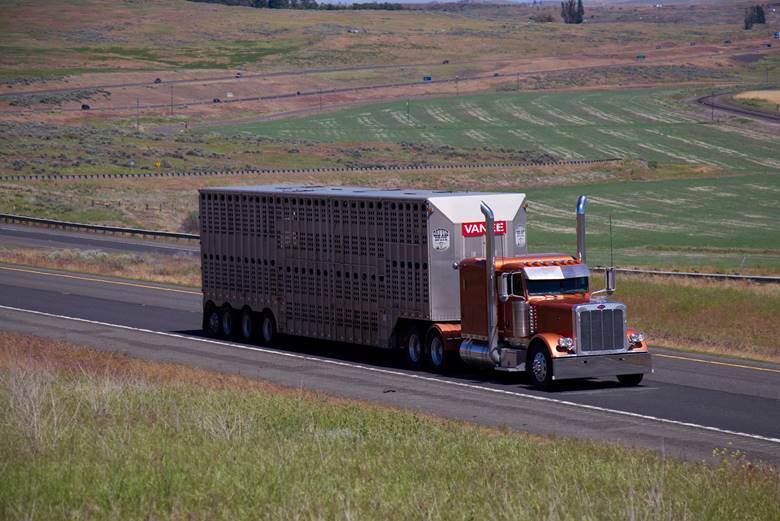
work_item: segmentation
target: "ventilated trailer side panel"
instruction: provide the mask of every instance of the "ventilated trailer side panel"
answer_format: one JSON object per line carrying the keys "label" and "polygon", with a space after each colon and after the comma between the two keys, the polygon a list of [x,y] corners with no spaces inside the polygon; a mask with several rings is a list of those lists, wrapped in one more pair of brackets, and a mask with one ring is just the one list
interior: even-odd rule
{"label": "ventilated trailer side panel", "polygon": [[[479,197],[489,198],[500,208],[508,194],[455,194],[442,192],[377,190],[352,188],[268,185],[203,189],[200,194],[202,265],[204,300],[219,306],[226,304],[237,310],[247,306],[255,311],[270,310],[276,318],[279,332],[368,345],[387,346],[398,319],[459,321],[459,301],[457,274],[451,264],[483,250],[483,237],[462,238],[459,219],[476,219],[473,208],[465,212],[460,206],[479,208]],[[502,253],[524,253],[524,212],[519,212],[522,195],[512,204],[510,229],[523,226],[523,244],[519,248],[510,234],[498,240]],[[445,251],[431,248],[430,239],[433,228],[452,234],[452,247]]]}

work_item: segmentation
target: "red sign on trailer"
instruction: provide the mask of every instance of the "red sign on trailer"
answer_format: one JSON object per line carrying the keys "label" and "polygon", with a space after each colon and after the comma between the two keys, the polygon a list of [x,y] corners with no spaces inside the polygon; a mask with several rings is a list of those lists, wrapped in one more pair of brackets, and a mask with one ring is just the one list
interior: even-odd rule
{"label": "red sign on trailer", "polygon": [[[462,233],[464,237],[468,237],[481,236],[485,234],[485,221],[477,221],[479,222],[462,223]],[[494,221],[494,231],[495,235],[506,235],[506,221]]]}

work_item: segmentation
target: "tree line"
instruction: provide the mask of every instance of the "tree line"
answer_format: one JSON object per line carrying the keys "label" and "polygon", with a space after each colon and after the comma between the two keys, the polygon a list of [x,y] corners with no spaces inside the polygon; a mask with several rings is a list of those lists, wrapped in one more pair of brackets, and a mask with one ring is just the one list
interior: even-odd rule
{"label": "tree line", "polygon": [[579,24],[583,22],[584,18],[584,8],[582,0],[567,0],[561,3],[561,16],[564,22],[568,24]]}
{"label": "tree line", "polygon": [[232,6],[238,6],[258,8],[283,9],[309,9],[332,10],[399,10],[403,9],[402,4],[388,2],[343,4],[319,3],[315,0],[190,0],[188,1],[222,4]]}

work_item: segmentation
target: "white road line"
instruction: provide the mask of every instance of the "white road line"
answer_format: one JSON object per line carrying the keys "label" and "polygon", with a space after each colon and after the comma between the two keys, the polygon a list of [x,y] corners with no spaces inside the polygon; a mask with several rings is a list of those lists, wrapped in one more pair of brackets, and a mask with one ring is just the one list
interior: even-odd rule
{"label": "white road line", "polygon": [[525,398],[542,402],[553,403],[587,410],[613,414],[633,418],[686,427],[748,438],[773,443],[780,444],[780,439],[735,431],[720,428],[613,409],[577,403],[563,400],[494,388],[428,376],[340,361],[312,356],[293,353],[229,342],[166,332],[152,330],[79,318],[8,306],[0,305],[0,309],[74,321],[109,327],[210,344],[263,353],[290,358],[317,362],[407,378],[498,394]]}

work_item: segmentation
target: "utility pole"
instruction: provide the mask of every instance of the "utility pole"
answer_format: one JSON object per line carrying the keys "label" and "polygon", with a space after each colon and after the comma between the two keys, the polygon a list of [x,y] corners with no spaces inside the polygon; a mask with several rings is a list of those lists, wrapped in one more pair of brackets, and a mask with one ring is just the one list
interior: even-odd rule
{"label": "utility pole", "polygon": [[714,91],[711,95],[710,99],[711,111],[711,119],[714,123],[714,112],[715,108],[714,101]]}
{"label": "utility pole", "polygon": [[516,89],[519,93],[520,87],[520,74],[518,71],[516,78]]}
{"label": "utility pole", "polygon": [[407,120],[409,119],[410,111],[410,103],[408,99],[406,101],[406,110]]}
{"label": "utility pole", "polygon": [[459,96],[459,77],[457,76],[455,77],[456,89],[456,96]]}
{"label": "utility pole", "polygon": [[323,108],[322,89],[320,86],[319,93],[319,111],[322,112]]}

